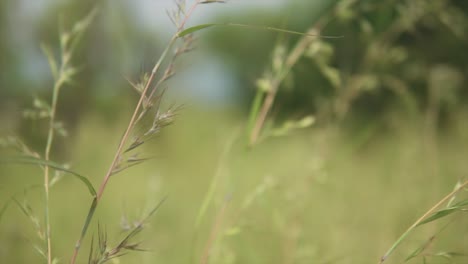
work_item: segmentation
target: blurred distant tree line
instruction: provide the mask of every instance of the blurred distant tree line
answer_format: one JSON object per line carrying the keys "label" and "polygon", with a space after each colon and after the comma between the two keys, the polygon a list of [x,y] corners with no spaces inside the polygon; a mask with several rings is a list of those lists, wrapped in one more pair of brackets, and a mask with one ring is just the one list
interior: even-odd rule
{"label": "blurred distant tree line", "polygon": [[[468,42],[468,2],[451,0],[338,0],[334,1],[291,1],[288,8],[269,12],[258,10],[250,10],[241,14],[215,18],[213,22],[238,22],[279,27],[304,32],[320,23],[322,35],[344,36],[336,39],[319,38],[313,42],[281,86],[275,104],[280,113],[312,113],[326,120],[340,119],[351,116],[367,119],[377,119],[389,111],[401,111],[406,114],[419,114],[431,108],[438,115],[449,117],[451,112],[464,106],[467,101],[466,77],[468,72]],[[72,123],[76,121],[80,113],[97,110],[108,114],[119,108],[117,97],[123,97],[133,93],[124,79],[125,75],[135,76],[151,63],[147,58],[156,58],[166,40],[162,40],[136,23],[132,13],[127,8],[131,1],[104,1],[101,7],[101,16],[95,23],[80,50],[76,65],[82,66],[73,89],[65,89],[59,111]],[[51,80],[48,74],[46,59],[41,57],[40,42],[55,45],[58,37],[58,27],[60,23],[71,23],[91,9],[95,1],[67,1],[59,5],[51,5],[28,31],[29,37],[21,32],[20,1],[0,1],[0,115],[19,115],[21,109],[30,103],[33,96],[46,96],[50,91]],[[282,45],[288,50],[302,37],[266,31],[224,28],[217,28],[203,36],[210,50],[228,66],[241,85],[239,91],[244,99],[243,108],[247,110],[255,90],[255,82],[269,65],[275,46]],[[24,40],[37,42],[33,51],[23,50],[25,46],[17,43]],[[229,2],[216,7],[229,9]],[[39,70],[29,64],[41,66]],[[235,18],[240,21],[227,20]]]}
{"label": "blurred distant tree line", "polygon": [[[399,111],[405,114],[415,115],[433,111],[448,118],[451,112],[463,107],[467,100],[466,82],[468,55],[465,51],[468,38],[468,1],[433,0],[406,0],[362,1],[342,0],[326,6],[322,12],[313,17],[302,14],[315,9],[302,8],[303,13],[289,14],[288,27],[305,32],[318,21],[324,21],[321,33],[327,35],[343,36],[343,38],[329,39],[324,38],[312,43],[283,85],[277,97],[277,103],[284,113],[311,111],[327,119],[339,119],[350,116],[366,120],[380,118],[389,111]],[[275,43],[271,39],[258,46],[259,40],[253,37],[245,39],[251,43],[235,46],[245,33],[234,34],[220,30],[214,39],[210,42],[216,50],[239,68],[239,76],[243,76],[246,86],[252,86],[251,72],[257,72],[270,61],[264,57],[265,53],[271,54]],[[289,47],[300,37],[289,37]],[[238,58],[250,58],[248,64]],[[257,46],[269,47],[258,51]]]}

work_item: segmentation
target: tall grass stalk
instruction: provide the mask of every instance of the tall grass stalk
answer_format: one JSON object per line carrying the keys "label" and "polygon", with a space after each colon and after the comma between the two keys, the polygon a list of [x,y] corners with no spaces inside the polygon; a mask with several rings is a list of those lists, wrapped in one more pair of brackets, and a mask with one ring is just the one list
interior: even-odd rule
{"label": "tall grass stalk", "polygon": [[52,252],[51,237],[50,212],[50,166],[49,166],[51,151],[57,127],[56,115],[59,95],[61,90],[67,83],[71,82],[73,76],[77,73],[77,69],[71,65],[71,60],[74,54],[74,50],[82,35],[93,19],[97,11],[94,9],[82,20],[76,23],[74,28],[69,32],[61,32],[60,37],[60,66],[58,69],[52,52],[44,44],[42,47],[49,61],[49,64],[54,78],[54,82],[52,94],[51,104],[48,115],[49,119],[48,126],[47,140],[44,152],[44,159],[45,163],[44,168],[44,182],[45,204],[45,228],[46,250],[47,263],[50,264],[53,262]]}
{"label": "tall grass stalk", "polygon": [[[47,254],[47,260],[48,264],[52,263],[51,233],[50,221],[49,204],[49,166],[45,166],[44,173],[44,180],[45,202],[45,216],[46,232]],[[57,82],[55,86],[54,86],[52,103],[49,124],[49,128],[46,147],[44,157],[46,161],[50,161],[50,152],[54,136],[54,128],[55,116],[57,104],[57,100],[60,88],[60,83]]]}
{"label": "tall grass stalk", "polygon": [[[62,46],[62,61],[61,66],[59,72],[59,76],[55,83],[53,88],[52,101],[50,112],[49,124],[48,131],[47,141],[44,153],[44,157],[45,161],[50,162],[50,154],[53,143],[55,132],[56,113],[59,95],[61,89],[67,80],[67,75],[66,77],[65,72],[69,65],[71,56],[65,53]],[[50,221],[50,209],[49,204],[50,194],[49,190],[50,186],[50,168],[47,164],[44,169],[44,180],[45,202],[45,220],[46,230],[47,256],[47,260],[48,264],[52,264],[51,230]]]}
{"label": "tall grass stalk", "polygon": [[[195,9],[200,3],[202,1],[197,0],[192,6],[188,12],[179,26],[177,32],[173,35],[165,49],[157,62],[152,70],[150,75],[145,85],[128,125],[122,138],[118,146],[117,150],[106,174],[101,184],[97,194],[97,202],[99,202],[103,194],[109,180],[118,162],[121,155],[122,155],[123,149],[134,127],[142,105],[145,99],[147,98],[146,95],[154,80],[155,76],[158,72],[162,63],[166,58],[169,52],[173,47],[176,42],[179,38],[179,34],[182,32],[187,21]],[[151,92],[149,96],[152,96],[159,86],[157,84]]]}
{"label": "tall grass stalk", "polygon": [[[152,91],[150,91],[156,75],[159,72],[161,65],[165,60],[179,38],[186,36],[188,34],[183,34],[186,23],[198,5],[202,3],[209,3],[206,1],[197,0],[192,5],[187,12],[184,11],[185,3],[184,1],[179,1],[178,4],[179,11],[183,16],[181,20],[177,24],[177,31],[171,38],[165,49],[156,63],[144,85],[140,97],[124,134],[119,143],[113,159],[107,171],[99,188],[96,196],[93,200],[87,217],[83,226],[81,234],[75,246],[71,260],[72,264],[76,263],[77,257],[83,240],[87,232],[91,220],[92,220],[95,210],[99,203],[103,195],[110,178],[115,172],[121,160],[124,151],[124,147],[128,142],[129,137],[139,118],[143,104],[151,100],[151,97],[155,92],[161,82],[157,82]],[[177,22],[177,19],[172,20]]]}

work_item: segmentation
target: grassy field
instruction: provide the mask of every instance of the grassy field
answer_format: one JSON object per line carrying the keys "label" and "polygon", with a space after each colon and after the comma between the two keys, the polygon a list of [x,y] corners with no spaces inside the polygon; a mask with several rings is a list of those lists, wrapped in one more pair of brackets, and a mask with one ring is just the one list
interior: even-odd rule
{"label": "grassy field", "polygon": [[[127,6],[122,4],[114,20],[107,21],[109,14],[82,5],[87,14],[59,27],[54,44],[41,44],[44,65],[48,62],[51,75],[38,81],[20,77],[28,62],[17,55],[15,40],[0,50],[19,62],[0,86],[13,88],[0,91],[0,124],[0,263],[201,263],[361,264],[374,263],[468,263],[467,186],[468,131],[465,83],[466,61],[463,56],[468,33],[468,7],[443,0],[367,1],[322,1],[322,13],[315,22],[299,20],[300,16],[290,12],[291,24],[301,23],[297,30],[279,13],[282,23],[266,22],[269,16],[247,15],[259,20],[250,24],[228,22],[193,25],[189,22],[199,7],[226,1],[199,0],[189,1],[177,0],[173,11],[167,13],[174,26],[172,38],[147,43],[142,35],[156,37],[149,32],[143,33],[127,13]],[[197,46],[194,32],[215,27],[219,29],[203,45],[201,56],[193,60],[184,56]],[[170,106],[170,100],[181,101],[180,94],[199,98],[181,107]],[[107,26],[117,32],[122,45],[107,49],[116,42]],[[146,44],[156,56],[145,54],[143,63],[138,60]],[[223,84],[237,90],[216,93]],[[184,75],[187,64],[199,70]],[[272,35],[262,39],[260,31]],[[172,82],[174,75],[183,82]],[[71,4],[67,10],[79,10]]]}
{"label": "grassy field", "polygon": [[[247,148],[242,128],[243,118],[234,113],[221,112],[217,114],[192,109],[181,113],[176,122],[145,148],[145,152],[155,156],[150,161],[112,177],[110,184],[99,208],[91,231],[95,234],[97,222],[107,231],[110,245],[123,236],[122,226],[127,220],[130,225],[139,219],[166,195],[168,199],[151,219],[137,240],[147,252],[129,254],[121,258],[122,263],[204,263],[206,255],[209,251],[209,263],[376,263],[395,240],[423,213],[452,189],[467,169],[465,158],[468,147],[467,126],[461,121],[437,139],[437,153],[429,153],[423,127],[416,122],[387,129],[369,124],[351,135],[338,126],[314,127],[283,137],[268,139],[252,149]],[[121,131],[124,122],[109,122],[98,116],[93,115],[85,118],[69,144],[71,165],[74,170],[88,176],[95,185],[99,183],[113,152],[120,135],[112,131]],[[63,256],[62,262],[67,262],[77,238],[91,199],[82,185],[73,178],[65,177],[51,189],[51,221],[54,255]],[[418,228],[397,250],[387,263],[399,263],[433,235],[434,239],[424,254],[447,252],[466,253],[467,237],[466,215],[460,214]],[[37,263],[38,255],[32,246],[37,243],[30,220],[12,205],[3,217],[0,229],[1,257],[11,263]],[[2,165],[2,202],[17,192],[17,199],[22,202],[24,186],[41,185],[40,170],[32,166]],[[43,196],[39,188],[29,190],[26,199],[42,222]],[[464,263],[465,257],[457,257],[451,262],[441,257],[428,257],[428,263]],[[415,258],[412,263],[422,263],[422,258]],[[83,249],[88,252],[89,239]],[[78,260],[85,261],[87,252]]]}

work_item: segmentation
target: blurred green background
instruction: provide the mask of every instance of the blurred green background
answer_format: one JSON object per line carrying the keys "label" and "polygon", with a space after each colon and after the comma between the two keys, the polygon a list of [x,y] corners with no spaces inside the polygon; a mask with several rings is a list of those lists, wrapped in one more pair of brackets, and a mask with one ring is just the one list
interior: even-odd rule
{"label": "blurred green background", "polygon": [[[123,226],[139,220],[164,197],[169,197],[138,238],[146,252],[135,252],[118,259],[114,263],[203,263],[204,255],[209,252],[209,263],[376,263],[397,238],[420,216],[467,177],[468,133],[468,92],[466,88],[468,68],[468,2],[451,0],[295,0],[231,0],[226,3],[199,5],[188,25],[229,22],[281,28],[302,32],[320,24],[320,34],[340,38],[314,38],[280,86],[258,144],[248,148],[248,115],[260,81],[273,76],[276,65],[305,37],[256,28],[216,27],[197,32],[196,48],[179,60],[175,76],[168,83],[163,105],[182,104],[174,123],[143,147],[142,155],[153,158],[112,177],[98,209],[78,262],[86,264],[91,234],[97,235],[97,222],[107,231],[110,246],[124,236]],[[176,28],[165,13],[177,7],[171,0],[115,0],[98,2],[99,12],[77,49],[73,62],[80,70],[71,83],[62,89],[58,105],[58,118],[68,133],[65,137],[57,136],[52,149],[52,159],[88,177],[96,188],[102,181],[139,96],[128,82],[151,70]],[[50,45],[58,57],[59,27],[69,28],[96,6],[96,1],[2,0],[0,5],[0,136],[4,139],[16,135],[33,150],[42,153],[46,143],[47,119],[26,117],[36,97],[50,102],[53,80],[40,43]],[[430,240],[430,245],[408,263],[468,263],[468,228],[466,214],[461,212],[419,228],[404,241],[386,263],[400,263],[416,249]],[[63,263],[68,263],[91,201],[85,188],[72,177],[63,177],[51,190],[52,253]],[[0,215],[0,258],[2,263],[45,263],[34,247],[43,247],[33,222],[13,202]],[[40,167],[0,163],[0,207],[12,198],[29,205],[41,228],[44,223],[43,174]],[[288,129],[303,117],[314,117],[312,126]],[[2,148],[1,157],[11,157],[19,154],[10,148]],[[467,196],[460,192],[457,200]]]}

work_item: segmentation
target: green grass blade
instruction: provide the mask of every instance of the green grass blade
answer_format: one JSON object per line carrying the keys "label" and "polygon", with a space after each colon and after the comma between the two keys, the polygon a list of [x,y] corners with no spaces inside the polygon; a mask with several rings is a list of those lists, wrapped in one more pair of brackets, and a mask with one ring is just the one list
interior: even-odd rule
{"label": "green grass blade", "polygon": [[87,186],[88,189],[92,196],[96,196],[96,192],[92,184],[86,177],[81,175],[62,166],[61,165],[54,162],[36,158],[34,157],[27,156],[23,156],[21,157],[9,158],[0,160],[0,163],[12,163],[27,164],[31,164],[51,167],[52,168],[56,170],[62,171],[74,176]]}
{"label": "green grass blade", "polygon": [[436,212],[418,224],[418,226],[426,224],[451,214],[459,210],[458,208],[448,208]]}
{"label": "green grass blade", "polygon": [[226,1],[222,0],[207,0],[200,2],[200,4],[204,4],[217,3],[226,3]]}
{"label": "green grass blade", "polygon": [[261,26],[244,24],[234,23],[211,23],[207,24],[202,24],[191,27],[188,28],[182,31],[177,34],[178,37],[183,37],[187,35],[203,29],[215,26],[226,26],[241,27],[245,27],[253,29],[257,29],[277,32],[290,34],[295,35],[307,36],[311,37],[332,38],[341,38],[344,36],[331,36],[317,35],[299,32],[297,31],[287,30],[285,29],[266,26]]}
{"label": "green grass blade", "polygon": [[224,24],[216,24],[219,25],[229,26],[240,27],[244,27],[263,30],[272,31],[294,35],[298,35],[302,36],[328,38],[341,38],[344,36],[329,36],[321,35],[311,34],[295,31],[279,28],[267,26],[261,26],[244,24],[234,23],[226,23]]}
{"label": "green grass blade", "polygon": [[78,251],[81,246],[81,244],[86,234],[92,219],[96,208],[97,206],[97,198],[96,196],[93,200],[87,215],[84,225],[83,225],[80,237],[76,245],[75,246],[75,252],[79,252]]}
{"label": "green grass blade", "polygon": [[436,220],[461,210],[468,205],[468,200],[464,200],[464,201],[459,202],[448,208],[443,209],[438,211],[434,213],[430,216],[428,217],[420,223],[417,225],[419,226]]}
{"label": "green grass blade", "polygon": [[177,35],[179,38],[195,32],[200,30],[203,29],[214,26],[221,25],[219,24],[211,23],[209,24],[201,24],[196,26],[190,27],[178,33]]}

